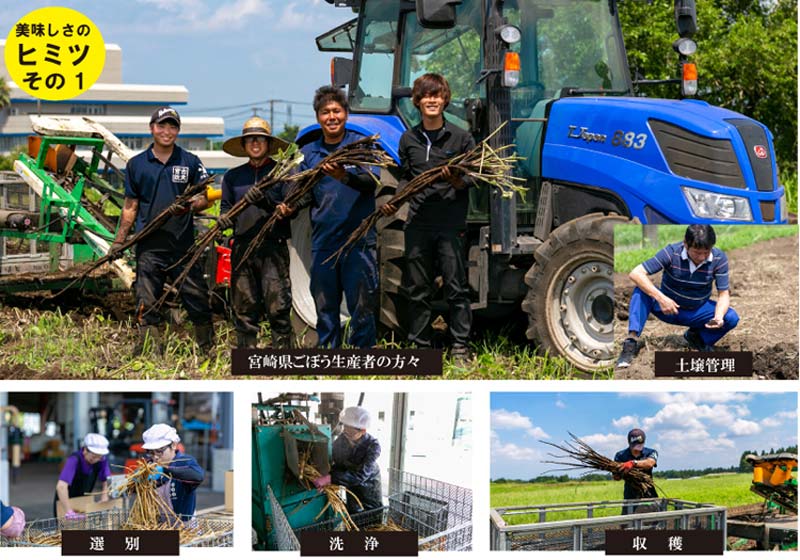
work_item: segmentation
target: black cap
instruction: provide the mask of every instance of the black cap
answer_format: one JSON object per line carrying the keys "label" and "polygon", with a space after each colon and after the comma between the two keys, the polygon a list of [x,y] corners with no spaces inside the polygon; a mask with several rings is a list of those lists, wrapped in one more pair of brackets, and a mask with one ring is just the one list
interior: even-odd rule
{"label": "black cap", "polygon": [[167,106],[163,106],[156,110],[152,115],[150,121],[151,125],[155,123],[161,123],[168,120],[174,120],[179,128],[181,124],[180,117],[177,111],[171,107]]}
{"label": "black cap", "polygon": [[643,447],[645,442],[645,433],[640,429],[632,429],[628,434],[627,438],[628,442],[630,448],[638,447],[640,451]]}

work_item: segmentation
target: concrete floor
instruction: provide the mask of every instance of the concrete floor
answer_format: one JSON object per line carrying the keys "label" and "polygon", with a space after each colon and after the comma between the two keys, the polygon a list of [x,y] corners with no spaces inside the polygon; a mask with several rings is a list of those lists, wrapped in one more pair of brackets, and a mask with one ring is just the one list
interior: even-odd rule
{"label": "concrete floor", "polygon": [[[19,507],[25,511],[28,520],[32,520],[52,517],[52,504],[56,485],[60,471],[58,463],[40,463],[24,463],[20,470],[15,483],[10,480],[10,504]],[[197,490],[197,511],[224,505],[224,493],[210,491],[210,473],[207,473],[207,478],[203,486]],[[95,490],[101,489],[99,483]]]}

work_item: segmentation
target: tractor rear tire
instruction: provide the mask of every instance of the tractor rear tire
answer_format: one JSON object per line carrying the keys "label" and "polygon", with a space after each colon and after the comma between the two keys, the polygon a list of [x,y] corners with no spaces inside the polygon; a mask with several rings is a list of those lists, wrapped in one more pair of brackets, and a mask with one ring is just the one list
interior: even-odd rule
{"label": "tractor rear tire", "polygon": [[594,213],[577,218],[558,227],[539,248],[534,255],[535,261],[525,276],[528,292],[521,306],[530,321],[526,334],[527,338],[538,342],[541,350],[563,357],[581,371],[592,371],[608,367],[613,363],[613,234],[615,225],[628,223],[628,219],[622,216]]}

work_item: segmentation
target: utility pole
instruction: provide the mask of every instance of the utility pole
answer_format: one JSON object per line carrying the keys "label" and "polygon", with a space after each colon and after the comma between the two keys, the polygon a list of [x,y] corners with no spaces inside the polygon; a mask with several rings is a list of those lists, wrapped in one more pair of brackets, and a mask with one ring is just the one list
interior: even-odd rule
{"label": "utility pole", "polygon": [[287,122],[286,126],[291,126],[292,124],[292,105],[289,103],[287,103]]}
{"label": "utility pole", "polygon": [[274,126],[274,104],[276,100],[270,98],[269,102],[270,114],[270,118],[269,120],[270,126]]}

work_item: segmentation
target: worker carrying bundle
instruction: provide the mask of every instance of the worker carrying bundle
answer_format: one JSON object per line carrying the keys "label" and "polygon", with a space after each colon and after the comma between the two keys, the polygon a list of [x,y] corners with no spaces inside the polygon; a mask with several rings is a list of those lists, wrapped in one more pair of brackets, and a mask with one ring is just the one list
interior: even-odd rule
{"label": "worker carrying bundle", "polygon": [[205,476],[204,470],[193,457],[178,450],[178,445],[180,438],[175,428],[166,424],[156,424],[143,433],[143,443],[142,447],[146,450],[151,461],[158,464],[157,471],[149,476],[157,482],[159,494],[171,503],[174,513],[182,520],[190,519],[194,515],[196,508],[196,490],[203,481]]}
{"label": "worker carrying bundle", "polygon": [[367,432],[370,422],[370,414],[364,407],[355,406],[346,408],[340,416],[340,422],[343,426],[342,432],[333,443],[332,455],[333,463],[330,474],[314,479],[314,485],[319,489],[331,484],[344,486],[360,500],[361,506],[348,498],[347,511],[351,514],[383,507],[380,469],[377,463],[381,450],[378,440]]}

